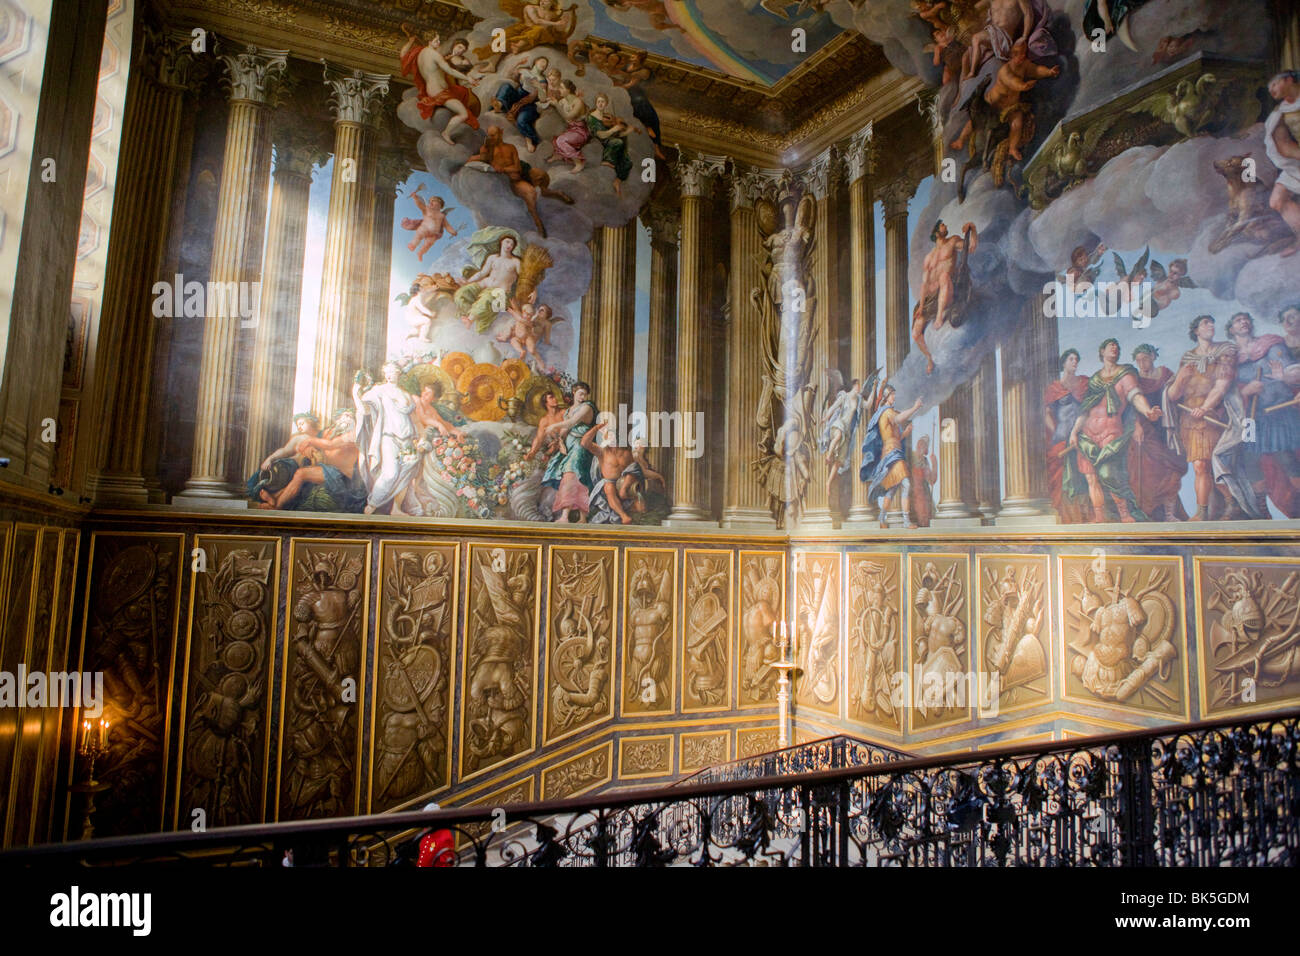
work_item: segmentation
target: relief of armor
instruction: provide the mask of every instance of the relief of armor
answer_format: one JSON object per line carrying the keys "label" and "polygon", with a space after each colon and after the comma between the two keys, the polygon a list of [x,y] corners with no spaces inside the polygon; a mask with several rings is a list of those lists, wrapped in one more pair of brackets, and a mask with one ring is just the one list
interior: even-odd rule
{"label": "relief of armor", "polygon": [[375,683],[376,703],[370,805],[373,813],[409,804],[421,796],[446,786],[449,781],[451,677],[453,670],[453,636],[455,625],[457,550],[454,545],[421,545],[408,542],[385,542],[381,552],[381,590]]}
{"label": "relief of armor", "polygon": [[614,625],[613,601],[616,549],[564,548],[552,548],[550,597],[548,603],[550,624],[547,687],[548,712],[545,739],[549,741],[586,726],[612,714],[611,676],[613,671],[612,645]]}
{"label": "relief of armor", "polygon": [[726,707],[729,701],[731,594],[731,557],[729,552],[686,551],[685,624],[683,667],[683,709],[688,711]]}

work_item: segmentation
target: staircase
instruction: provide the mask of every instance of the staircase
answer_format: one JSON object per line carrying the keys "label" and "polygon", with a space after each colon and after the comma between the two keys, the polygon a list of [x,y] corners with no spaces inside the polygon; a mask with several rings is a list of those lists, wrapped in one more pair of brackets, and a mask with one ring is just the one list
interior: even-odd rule
{"label": "staircase", "polygon": [[400,847],[422,828],[450,828],[460,841],[456,864],[482,866],[1266,866],[1300,864],[1300,709],[1247,717],[938,757],[917,757],[848,738],[830,738],[715,767],[670,786],[497,808],[472,807],[118,838],[22,849],[0,854],[0,869],[57,865],[279,864],[285,848],[294,847],[295,859],[339,866],[380,866],[410,862]]}

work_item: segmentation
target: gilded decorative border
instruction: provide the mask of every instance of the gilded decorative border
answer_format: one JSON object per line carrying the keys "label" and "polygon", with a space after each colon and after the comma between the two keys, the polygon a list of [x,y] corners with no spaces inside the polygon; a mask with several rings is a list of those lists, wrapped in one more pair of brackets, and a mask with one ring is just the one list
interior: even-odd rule
{"label": "gilded decorative border", "polygon": [[1055,597],[1052,577],[1051,556],[1047,554],[1000,553],[996,552],[984,553],[977,552],[975,556],[974,607],[974,625],[976,670],[981,676],[989,672],[985,665],[986,607],[983,572],[986,565],[995,561],[1034,562],[1041,564],[1042,580],[1042,626],[1046,631],[1041,640],[1044,661],[1046,689],[1041,697],[1008,707],[1003,706],[999,695],[997,716],[1052,705],[1057,691],[1053,658],[1055,644],[1053,632]]}
{"label": "gilded decorative border", "polygon": [[[586,793],[612,780],[613,762],[613,740],[607,740],[601,744],[542,770],[542,798],[545,800],[569,798]],[[572,789],[563,789],[567,781],[556,782],[556,778],[562,778],[566,771],[602,752],[604,768],[598,772],[599,779],[579,780]]]}
{"label": "gilded decorative border", "polygon": [[683,714],[731,710],[734,661],[728,660],[723,663],[724,700],[716,704],[706,704],[692,707],[688,706],[688,646],[691,630],[690,618],[692,609],[689,605],[689,589],[691,585],[691,556],[723,557],[726,577],[725,626],[714,625],[706,634],[722,626],[721,638],[718,643],[724,654],[730,655],[732,642],[730,637],[735,617],[735,581],[734,552],[726,549],[708,549],[686,548],[683,554],[682,597],[682,659],[680,696]]}
{"label": "gilded decorative border", "polygon": [[293,609],[287,606],[293,595],[294,570],[300,544],[303,548],[333,545],[362,545],[364,549],[364,572],[359,579],[362,592],[360,607],[360,635],[359,673],[357,683],[357,728],[353,762],[352,808],[355,814],[360,802],[361,771],[363,756],[366,673],[367,656],[366,646],[370,629],[370,571],[372,567],[372,539],[324,538],[308,538],[294,537],[289,540],[284,638],[279,679],[280,691],[278,713],[277,771],[275,781],[274,821],[279,821],[284,768],[285,703],[290,675],[289,652],[292,641]]}
{"label": "gilded decorative border", "polygon": [[[684,774],[691,773],[712,766],[728,763],[731,759],[731,736],[730,731],[725,729],[694,732],[684,732],[680,734],[679,757],[679,771]],[[722,755],[717,759],[710,759],[705,762],[695,762],[688,760],[689,741],[704,738],[722,739]]]}
{"label": "gilded decorative border", "polygon": [[1175,721],[1189,719],[1190,698],[1190,643],[1187,623],[1184,566],[1182,555],[1137,555],[1118,553],[1105,555],[1105,559],[1110,565],[1135,563],[1140,564],[1165,565],[1172,570],[1172,584],[1177,596],[1175,607],[1178,617],[1173,637],[1182,636],[1181,659],[1178,664],[1182,672],[1181,689],[1181,708],[1173,712],[1139,708],[1095,697],[1087,698],[1071,695],[1069,678],[1071,670],[1070,647],[1067,634],[1067,616],[1069,609],[1065,564],[1066,560],[1088,562],[1099,560],[1095,551],[1084,554],[1057,554],[1057,571],[1059,584],[1059,627],[1058,644],[1061,673],[1061,697],[1063,701],[1119,712],[1139,715],[1149,719]]}
{"label": "gilded decorative border", "polygon": [[[622,653],[619,658],[621,664],[618,682],[619,707],[618,712],[621,718],[639,719],[643,717],[676,714],[678,595],[678,550],[674,548],[649,548],[629,547],[624,549],[623,574],[624,588]],[[626,683],[628,676],[626,672],[631,655],[630,641],[632,636],[631,615],[631,605],[633,583],[631,563],[633,554],[665,554],[671,556],[670,567],[671,578],[670,585],[671,617],[667,629],[669,664],[669,673],[666,680],[668,704],[666,708],[650,710],[628,710],[626,704]]]}
{"label": "gilded decorative border", "polygon": [[380,696],[379,675],[380,650],[379,642],[386,599],[383,580],[384,562],[386,549],[400,547],[435,548],[451,551],[451,572],[449,586],[450,612],[448,632],[447,660],[448,688],[446,693],[447,715],[444,737],[443,784],[415,798],[387,809],[392,812],[409,808],[422,800],[424,795],[441,793],[452,785],[452,751],[454,740],[455,676],[458,672],[457,665],[458,626],[460,619],[460,559],[461,549],[456,541],[405,539],[381,539],[378,543],[378,582],[379,592],[377,596],[375,629],[372,635],[374,687],[370,705],[369,722],[370,732],[366,795],[367,812],[374,812],[374,778],[377,743],[381,730],[377,723],[378,704]]}
{"label": "gilded decorative border", "polygon": [[[619,738],[618,769],[618,778],[623,779],[636,779],[652,777],[659,777],[671,775],[673,771],[673,759],[675,739],[673,734],[663,734],[659,735],[627,736]],[[648,771],[634,772],[625,769],[625,758],[634,745],[641,745],[660,741],[667,743],[666,765],[661,769],[656,769]]]}
{"label": "gilded decorative border", "polygon": [[[617,672],[613,659],[615,645],[619,638],[617,611],[619,603],[618,547],[555,545],[548,548],[547,591],[547,618],[542,654],[538,661],[545,663],[546,675],[543,684],[542,745],[546,746],[584,732],[588,732],[614,718],[614,696],[621,693],[621,684],[616,684]],[[608,626],[607,693],[608,699],[604,714],[594,714],[587,721],[559,734],[551,735],[550,730],[553,663],[551,659],[554,638],[551,616],[555,610],[555,576],[557,564],[557,553],[566,555],[600,553],[609,554],[608,574],[609,592],[607,598],[610,621]]]}
{"label": "gilded decorative border", "polygon": [[[461,681],[459,709],[459,727],[458,782],[474,779],[536,750],[539,731],[537,724],[537,698],[541,668],[538,661],[541,619],[542,546],[514,544],[507,542],[467,542],[464,570],[466,597],[462,621],[460,660],[461,664]],[[468,673],[471,633],[470,626],[475,594],[474,571],[474,554],[478,551],[498,550],[532,553],[534,561],[532,587],[533,591],[530,645],[527,656],[532,668],[531,696],[528,704],[529,739],[520,750],[489,765],[480,767],[469,773],[465,773],[466,747],[466,715],[469,681]]]}
{"label": "gilded decorative border", "polygon": [[[279,537],[265,536],[213,534],[196,534],[192,540],[194,549],[202,548],[202,541],[241,541],[254,543],[258,545],[271,544],[273,565],[270,608],[268,624],[265,683],[265,706],[263,714],[263,762],[260,783],[260,802],[258,822],[265,822],[271,751],[272,706],[274,700],[277,621],[280,603],[281,541]],[[197,578],[199,573],[191,559],[190,566],[189,605],[185,631],[187,636],[184,660],[180,683],[181,695],[176,767],[176,785],[173,803],[173,828],[178,829],[181,797],[181,784],[184,778],[185,748],[188,726],[188,691],[194,634],[194,614],[197,601]],[[215,573],[215,567],[204,573]]]}
{"label": "gilded decorative border", "polygon": [[[1205,556],[1197,555],[1192,558],[1193,599],[1197,620],[1198,697],[1201,717],[1207,719],[1230,715],[1248,715],[1278,708],[1296,702],[1296,697],[1282,697],[1271,700],[1235,706],[1211,708],[1208,699],[1208,690],[1213,664],[1208,644],[1209,636],[1209,624],[1204,601],[1210,595],[1202,593],[1202,573],[1204,566],[1209,564],[1236,565],[1244,570],[1257,565],[1296,567],[1300,578],[1300,558],[1265,556]],[[1242,610],[1246,614],[1264,611],[1256,605],[1253,609],[1248,607]],[[1299,653],[1292,647],[1292,655]]]}
{"label": "gilded decorative border", "polygon": [[[843,691],[845,672],[845,584],[842,551],[809,551],[795,551],[791,564],[794,583],[794,616],[792,642],[793,658],[798,667],[795,671],[791,696],[795,712],[803,710],[843,719],[846,697]],[[835,623],[836,648],[835,652],[836,680],[834,708],[807,703],[804,699],[803,683],[808,679],[803,666],[810,649],[805,646],[805,635],[801,633],[801,611],[799,589],[801,575],[807,573],[805,558],[831,558],[830,569],[834,577]]]}
{"label": "gilded decorative border", "polygon": [[735,661],[733,669],[736,673],[736,710],[746,710],[776,707],[774,683],[772,700],[747,703],[739,685],[744,675],[745,629],[744,573],[747,559],[777,558],[779,562],[779,567],[777,583],[779,594],[776,618],[778,622],[787,620],[787,590],[788,570],[785,551],[752,550],[742,549],[737,552],[737,580],[735,589],[737,597]]}
{"label": "gilded decorative border", "polygon": [[[972,646],[974,635],[971,619],[972,609],[970,556],[969,552],[909,552],[907,556],[907,584],[905,602],[907,606],[907,642],[906,671],[911,684],[908,689],[907,734],[926,733],[966,723],[973,719],[975,709],[968,700],[964,713],[950,719],[917,726],[915,709],[916,681],[914,670],[918,663],[915,659],[915,629],[918,624],[915,603],[914,592],[920,576],[919,562],[924,559],[938,558],[953,561],[963,572],[965,611],[964,630],[966,671],[970,673],[973,657]],[[928,746],[935,741],[926,740],[924,745]]]}

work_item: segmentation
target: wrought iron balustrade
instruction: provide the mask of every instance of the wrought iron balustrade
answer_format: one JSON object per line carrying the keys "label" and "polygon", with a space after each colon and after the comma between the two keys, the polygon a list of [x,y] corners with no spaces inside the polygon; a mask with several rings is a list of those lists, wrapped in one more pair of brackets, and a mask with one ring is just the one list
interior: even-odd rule
{"label": "wrought iron balustrade", "polygon": [[674,783],[673,786],[692,786],[723,781],[742,780],[862,766],[911,758],[913,754],[843,735],[837,735],[768,752],[703,769]]}
{"label": "wrought iron balustrade", "polygon": [[[276,865],[291,847],[298,865],[385,865],[411,861],[409,833],[416,827],[451,830],[462,850],[446,863],[521,866],[794,865],[805,866],[1150,866],[1295,865],[1300,862],[1300,710],[1265,715],[940,757],[886,757],[859,764],[783,775],[748,777],[749,769],[717,768],[721,780],[495,808],[483,806],[97,840],[0,853],[0,868],[76,862],[91,865]],[[506,829],[492,827],[503,811]]]}

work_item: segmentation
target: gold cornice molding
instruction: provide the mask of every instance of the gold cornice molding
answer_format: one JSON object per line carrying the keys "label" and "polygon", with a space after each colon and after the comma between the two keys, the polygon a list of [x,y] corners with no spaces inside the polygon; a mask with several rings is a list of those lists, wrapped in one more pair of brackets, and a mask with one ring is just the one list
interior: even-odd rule
{"label": "gold cornice molding", "polygon": [[[726,145],[738,160],[760,165],[779,165],[781,152],[799,145],[798,156],[812,155],[866,122],[854,123],[853,111],[868,104],[883,77],[899,83],[902,75],[884,63],[882,54],[860,34],[851,30],[840,33],[771,87],[653,53],[646,57],[656,76],[646,86],[663,122],[666,143],[715,152],[718,145]],[[160,0],[160,8],[171,26],[190,28],[198,26],[236,41],[276,49],[289,49],[293,58],[316,62],[323,58],[340,67],[378,73],[394,73],[394,59],[404,40],[396,20],[418,15],[389,3],[364,11],[326,1],[291,3],[286,0]],[[422,24],[452,32],[468,29],[476,22],[476,17],[454,0],[439,0],[423,4],[418,14]],[[817,145],[804,148],[800,142],[818,132],[819,125],[841,119],[830,136],[817,136]],[[904,98],[912,95],[922,84],[908,77]],[[845,90],[851,80],[866,72],[869,81]],[[593,36],[594,40],[626,46],[634,45]],[[674,100],[706,106],[698,111]],[[815,103],[810,114],[803,105],[811,100]],[[731,117],[752,117],[748,124]]]}
{"label": "gold cornice molding", "polygon": [[721,148],[738,161],[751,165],[770,167],[795,167],[805,163],[836,142],[849,138],[871,122],[878,123],[884,117],[911,106],[917,93],[925,88],[923,82],[891,68],[887,72],[868,80],[804,119],[786,133],[759,130],[735,120],[691,110],[678,110],[668,106],[659,110],[665,141],[680,148],[716,151]]}

